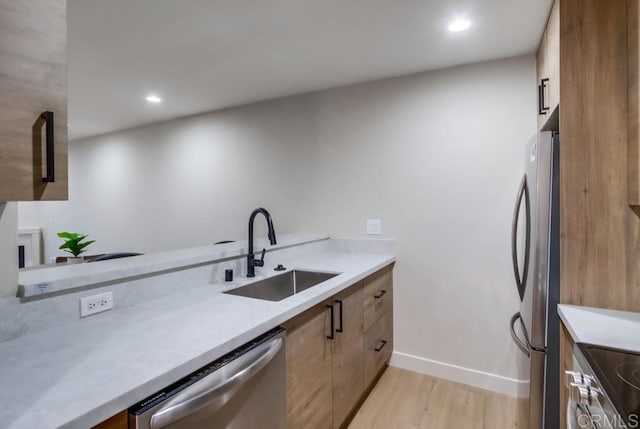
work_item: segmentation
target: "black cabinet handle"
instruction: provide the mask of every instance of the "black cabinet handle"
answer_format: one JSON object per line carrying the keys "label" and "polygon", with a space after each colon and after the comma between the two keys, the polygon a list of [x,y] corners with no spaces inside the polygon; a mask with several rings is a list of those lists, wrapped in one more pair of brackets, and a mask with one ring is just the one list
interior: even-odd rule
{"label": "black cabinet handle", "polygon": [[336,332],[341,333],[343,333],[343,302],[340,300],[335,300],[335,303],[340,305],[339,318],[340,326],[337,330],[336,328]]}
{"label": "black cabinet handle", "polygon": [[54,113],[50,111],[44,111],[40,116],[45,123],[46,145],[46,176],[41,179],[45,183],[50,183],[55,182],[55,153],[54,130]]}
{"label": "black cabinet handle", "polygon": [[379,299],[387,293],[387,291],[385,290],[381,290],[380,292],[375,295],[374,296],[375,299]]}
{"label": "black cabinet handle", "polygon": [[374,351],[378,352],[382,351],[382,349],[386,346],[387,342],[386,340],[381,340],[380,345],[374,349],[376,350]]}
{"label": "black cabinet handle", "polygon": [[549,107],[544,104],[546,104],[544,94],[547,87],[547,82],[549,82],[549,78],[545,78],[541,79],[541,82],[538,88],[539,94],[539,115],[546,115],[547,113],[550,109]]}
{"label": "black cabinet handle", "polygon": [[330,311],[330,327],[331,333],[325,338],[332,340],[336,339],[335,338],[335,330],[334,313],[334,309],[333,305],[327,305],[326,307],[331,310]]}

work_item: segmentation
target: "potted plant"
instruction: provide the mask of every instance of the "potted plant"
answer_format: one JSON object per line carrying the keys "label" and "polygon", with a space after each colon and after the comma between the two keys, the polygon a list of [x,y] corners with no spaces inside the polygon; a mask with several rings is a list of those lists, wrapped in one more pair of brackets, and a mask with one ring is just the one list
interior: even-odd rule
{"label": "potted plant", "polygon": [[58,248],[72,255],[72,256],[67,259],[67,264],[82,263],[84,258],[80,256],[82,253],[86,252],[86,248],[96,240],[84,241],[88,236],[82,234],[65,232],[61,232],[56,235],[66,241]]}

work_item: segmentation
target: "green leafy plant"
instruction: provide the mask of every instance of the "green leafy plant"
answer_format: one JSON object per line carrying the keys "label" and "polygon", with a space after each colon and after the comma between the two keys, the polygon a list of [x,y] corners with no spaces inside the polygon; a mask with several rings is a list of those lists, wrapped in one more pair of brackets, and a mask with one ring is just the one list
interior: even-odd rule
{"label": "green leafy plant", "polygon": [[83,253],[87,251],[84,249],[96,241],[95,240],[83,241],[89,236],[81,234],[65,232],[61,232],[56,235],[66,241],[58,248],[73,255],[73,257],[79,257]]}

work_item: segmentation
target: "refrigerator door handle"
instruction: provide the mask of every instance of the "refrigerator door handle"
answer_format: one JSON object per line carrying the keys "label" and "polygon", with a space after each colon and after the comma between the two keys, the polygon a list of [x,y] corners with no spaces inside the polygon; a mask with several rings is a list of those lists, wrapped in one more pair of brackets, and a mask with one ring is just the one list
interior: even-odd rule
{"label": "refrigerator door handle", "polygon": [[[512,252],[512,260],[514,275],[519,296],[522,302],[525,292],[529,266],[531,231],[531,220],[529,192],[526,175],[522,179],[519,189],[513,216],[511,248]],[[520,275],[520,270],[518,260],[517,247],[518,225],[520,210],[524,198],[525,204],[526,225],[525,244],[525,250],[524,263],[522,277]]]}
{"label": "refrigerator door handle", "polygon": [[531,349],[530,345],[529,345],[528,341],[524,341],[520,339],[515,331],[515,325],[516,321],[520,320],[521,328],[526,338],[527,334],[526,329],[522,320],[520,311],[512,316],[510,323],[510,330],[512,338],[520,350],[528,356],[526,357],[530,357]]}

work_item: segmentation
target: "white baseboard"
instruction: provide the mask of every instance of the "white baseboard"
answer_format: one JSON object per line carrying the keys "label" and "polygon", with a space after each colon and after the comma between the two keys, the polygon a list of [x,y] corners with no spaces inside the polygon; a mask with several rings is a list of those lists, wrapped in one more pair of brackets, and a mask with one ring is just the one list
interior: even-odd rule
{"label": "white baseboard", "polygon": [[518,380],[494,374],[454,365],[428,359],[400,352],[394,351],[392,355],[390,365],[420,373],[469,385],[515,397],[527,397],[529,394],[529,380]]}

